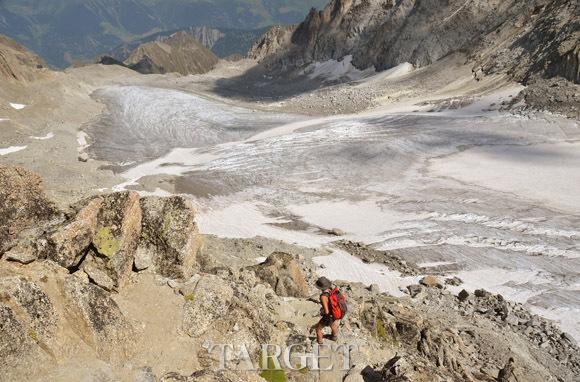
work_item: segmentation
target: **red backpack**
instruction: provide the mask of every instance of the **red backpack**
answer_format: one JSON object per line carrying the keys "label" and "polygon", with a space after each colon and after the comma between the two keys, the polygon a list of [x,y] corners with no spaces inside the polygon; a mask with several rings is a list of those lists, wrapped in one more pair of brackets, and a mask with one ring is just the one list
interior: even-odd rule
{"label": "red backpack", "polygon": [[348,309],[346,303],[346,299],[344,295],[337,287],[331,290],[329,297],[331,307],[330,308],[333,320],[337,320],[342,319],[346,314]]}

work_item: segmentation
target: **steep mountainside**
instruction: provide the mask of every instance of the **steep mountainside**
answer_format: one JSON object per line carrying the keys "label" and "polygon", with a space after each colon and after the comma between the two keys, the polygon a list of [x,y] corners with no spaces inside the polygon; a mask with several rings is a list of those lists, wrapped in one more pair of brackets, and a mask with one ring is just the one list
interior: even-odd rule
{"label": "steep mountainside", "polygon": [[507,71],[519,80],[525,80],[536,72],[547,76],[562,75],[578,83],[578,53],[580,7],[577,2],[568,0],[553,0],[509,1],[453,0],[443,2],[435,0],[333,0],[321,11],[312,10],[293,35],[292,42],[284,53],[270,60],[279,65],[299,65],[305,62],[339,59],[352,53],[355,66],[362,68],[373,66],[380,70],[391,68],[401,63],[409,62],[416,66],[426,66],[453,52],[461,51],[467,53],[486,72]]}
{"label": "steep mountainside", "polygon": [[4,36],[0,35],[0,80],[8,80],[29,81],[35,79],[41,72],[44,66],[43,61],[37,56],[33,54],[11,39]]}
{"label": "steep mountainside", "polygon": [[268,29],[264,28],[253,30],[243,30],[223,28],[214,28],[207,26],[193,26],[186,29],[160,32],[119,45],[110,52],[110,56],[120,61],[126,60],[134,49],[143,44],[154,41],[161,41],[165,40],[175,33],[182,31],[191,35],[203,45],[214,52],[218,57],[226,57],[235,54],[245,55],[251,47]]}
{"label": "steep mountainside", "polygon": [[68,66],[75,59],[93,60],[98,55],[109,51],[120,44],[165,30],[175,30],[194,25],[207,25],[248,30],[278,23],[295,23],[301,21],[311,6],[325,6],[326,0],[229,0],[90,0],[2,0],[0,4],[0,33],[10,36],[42,56],[49,64],[60,67]]}
{"label": "steep mountainside", "polygon": [[141,45],[134,50],[124,63],[131,68],[145,74],[178,72],[183,75],[205,73],[212,69],[218,61],[218,58],[189,34],[181,31],[162,41],[155,41]]}
{"label": "steep mountainside", "polygon": [[270,29],[257,41],[253,45],[247,53],[248,58],[255,59],[260,61],[267,57],[275,54],[289,45],[293,34],[296,30],[296,26],[275,26]]}

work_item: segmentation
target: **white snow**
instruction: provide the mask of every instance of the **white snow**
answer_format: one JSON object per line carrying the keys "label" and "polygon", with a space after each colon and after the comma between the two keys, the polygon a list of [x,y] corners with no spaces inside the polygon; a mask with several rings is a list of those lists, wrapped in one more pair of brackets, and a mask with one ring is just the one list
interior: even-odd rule
{"label": "white snow", "polygon": [[18,110],[24,109],[27,105],[15,103],[10,103],[10,106],[15,109]]}
{"label": "white snow", "polygon": [[81,131],[77,133],[77,135],[78,151],[81,152],[87,148],[89,146],[87,140],[88,136],[85,132]]}
{"label": "white snow", "polygon": [[313,262],[318,265],[323,265],[324,267],[316,271],[320,276],[324,276],[332,280],[341,280],[353,282],[360,282],[368,286],[372,284],[377,284],[381,292],[386,292],[394,296],[402,296],[403,294],[399,288],[418,283],[420,277],[403,277],[399,272],[391,270],[387,267],[381,264],[371,263],[367,264],[358,258],[353,256],[342,250],[336,250],[330,255],[326,256],[314,257]]}
{"label": "white snow", "polygon": [[223,208],[198,208],[197,221],[200,231],[205,234],[211,234],[222,237],[245,238],[252,238],[258,236],[267,237],[291,243],[314,248],[318,247],[329,242],[331,238],[318,235],[306,232],[291,231],[271,225],[273,223],[282,223],[286,221],[266,216],[260,209],[264,204],[246,202],[242,202],[229,205]]}
{"label": "white snow", "polygon": [[567,212],[580,212],[580,142],[569,143],[563,142],[551,144],[542,144],[526,146],[490,146],[474,148],[448,158],[434,161],[431,169],[438,175],[450,177],[466,182],[531,199],[543,204],[549,205]]}
{"label": "white snow", "polygon": [[30,136],[31,139],[38,140],[47,140],[51,139],[55,136],[54,133],[50,132],[47,135],[43,136]]}
{"label": "white snow", "polygon": [[323,201],[315,203],[296,205],[291,205],[287,207],[292,213],[302,217],[304,221],[328,229],[338,228],[347,233],[347,238],[363,242],[372,243],[384,239],[384,231],[394,229],[410,220],[421,218],[421,215],[403,213],[381,206],[376,200],[368,200],[357,202],[346,200],[341,201]]}
{"label": "white snow", "polygon": [[408,74],[414,71],[415,67],[411,64],[407,62],[398,65],[385,71],[381,72],[374,76],[368,78],[367,80],[386,79],[394,79],[399,78]]}
{"label": "white snow", "polygon": [[417,266],[421,268],[431,268],[443,266],[456,264],[456,262],[450,261],[439,261],[435,262],[428,262],[418,263]]}
{"label": "white snow", "polygon": [[0,122],[9,121],[9,119],[7,118],[0,118]]}
{"label": "white snow", "polygon": [[314,79],[318,78],[327,81],[334,81],[343,79],[350,80],[359,80],[375,73],[375,68],[373,67],[363,70],[362,71],[356,68],[352,63],[353,55],[348,55],[339,60],[341,61],[331,59],[324,62],[314,62],[304,69],[303,74],[307,75],[310,79]]}
{"label": "white snow", "polygon": [[23,150],[27,148],[27,146],[10,146],[12,147],[4,148],[0,148],[0,155],[2,156],[7,155],[11,153],[17,152]]}

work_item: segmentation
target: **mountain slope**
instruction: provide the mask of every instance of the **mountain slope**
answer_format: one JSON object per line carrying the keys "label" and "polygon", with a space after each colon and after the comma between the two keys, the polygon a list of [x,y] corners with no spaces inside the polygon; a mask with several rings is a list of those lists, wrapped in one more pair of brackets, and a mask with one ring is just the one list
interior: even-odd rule
{"label": "mountain slope", "polygon": [[33,54],[11,39],[4,36],[0,35],[0,80],[15,81],[30,81],[36,79],[40,74],[44,66],[43,61],[37,56]]}
{"label": "mountain slope", "polygon": [[179,32],[162,41],[155,41],[141,45],[132,52],[125,62],[129,67],[144,74],[177,72],[183,75],[205,73],[212,69],[218,63],[218,58],[210,51],[202,45],[190,35],[185,32]]}
{"label": "mountain slope", "polygon": [[293,35],[292,42],[284,54],[269,61],[284,65],[341,58],[347,55],[353,55],[353,63],[360,68],[374,67],[382,71],[407,61],[419,67],[428,65],[454,52],[464,52],[486,72],[500,71],[509,73],[519,80],[525,80],[534,73],[548,76],[563,75],[574,81],[578,81],[578,51],[580,9],[578,3],[565,0],[534,0],[523,2],[515,0],[502,1],[462,0],[439,1],[435,0],[333,0],[321,11],[312,10]]}
{"label": "mountain slope", "polygon": [[133,50],[140,45],[154,41],[163,41],[175,33],[182,31],[189,34],[207,48],[213,51],[217,56],[222,58],[236,54],[245,55],[251,47],[253,43],[259,39],[268,29],[264,28],[253,30],[244,30],[224,28],[214,28],[207,26],[193,26],[181,30],[165,31],[157,33],[119,45],[110,52],[110,55],[116,59],[122,61],[126,60]]}
{"label": "mountain slope", "polygon": [[327,0],[209,0],[203,1],[191,0],[52,0],[5,0],[0,2],[0,33],[10,36],[42,56],[49,64],[60,67],[65,67],[76,59],[93,60],[97,55],[107,52],[123,43],[165,30],[175,30],[194,25],[207,25],[248,30],[262,27],[276,23],[293,23],[301,21],[311,6],[323,6]]}

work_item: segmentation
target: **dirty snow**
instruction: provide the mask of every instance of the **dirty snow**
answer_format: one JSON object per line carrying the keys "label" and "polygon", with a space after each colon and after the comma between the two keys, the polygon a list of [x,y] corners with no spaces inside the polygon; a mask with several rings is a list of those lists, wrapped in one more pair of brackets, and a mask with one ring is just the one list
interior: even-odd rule
{"label": "dirty snow", "polygon": [[321,79],[325,81],[350,80],[359,80],[375,73],[375,69],[374,67],[364,70],[357,69],[352,63],[353,58],[351,54],[344,57],[340,61],[332,59],[324,62],[316,62],[311,64],[303,70],[302,74],[306,75],[311,79]]}

